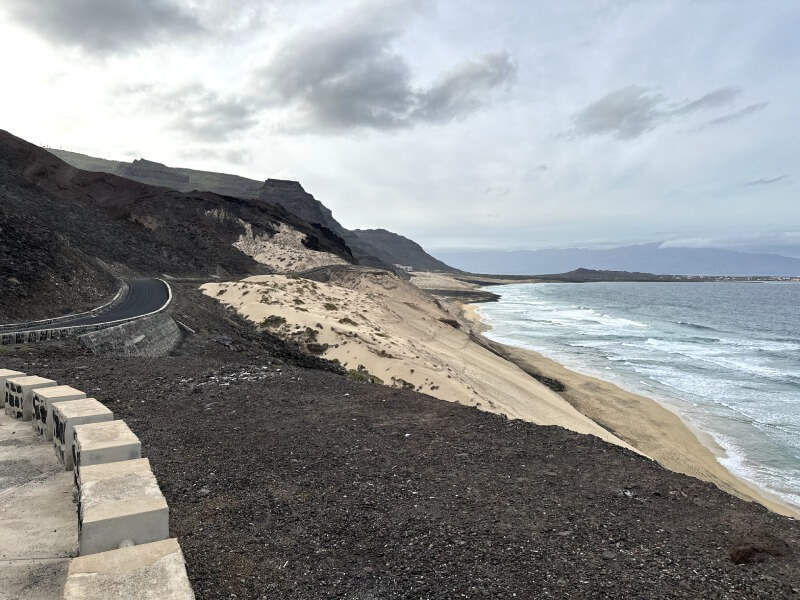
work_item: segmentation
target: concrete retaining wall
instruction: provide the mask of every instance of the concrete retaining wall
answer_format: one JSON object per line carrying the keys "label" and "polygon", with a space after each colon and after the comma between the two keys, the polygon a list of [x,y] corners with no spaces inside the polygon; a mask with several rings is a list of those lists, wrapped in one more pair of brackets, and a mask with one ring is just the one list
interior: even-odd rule
{"label": "concrete retaining wall", "polygon": [[[85,325],[58,327],[58,323],[68,318],[74,318],[74,315],[41,321],[11,324],[0,326],[0,345],[12,345],[62,339],[138,321],[153,316],[160,314],[168,308],[172,300],[172,289],[166,281],[160,280],[168,289],[168,298],[164,306],[151,313],[119,320],[90,325]],[[130,287],[124,281],[124,287],[112,301],[87,313],[82,313],[78,316],[84,315],[101,314],[109,310],[124,300]],[[18,331],[25,326],[38,327],[32,331]]]}
{"label": "concrete retaining wall", "polygon": [[130,356],[159,357],[167,355],[181,338],[180,329],[171,316],[165,313],[160,313],[155,315],[89,333],[79,336],[80,342],[95,354],[112,354]]}

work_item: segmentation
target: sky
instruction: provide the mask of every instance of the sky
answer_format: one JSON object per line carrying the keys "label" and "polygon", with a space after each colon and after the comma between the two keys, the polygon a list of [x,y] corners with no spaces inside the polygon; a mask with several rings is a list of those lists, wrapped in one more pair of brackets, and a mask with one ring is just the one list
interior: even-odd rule
{"label": "sky", "polygon": [[453,0],[291,1],[259,0],[1,0],[0,31],[4,89],[0,97],[0,127],[37,144],[118,160],[145,158],[175,166],[234,173],[255,179],[296,178],[348,228],[385,228],[415,239],[428,249],[450,247],[526,249],[607,246],[656,241],[675,246],[712,246],[800,255],[800,4],[794,0],[499,0],[490,3]]}

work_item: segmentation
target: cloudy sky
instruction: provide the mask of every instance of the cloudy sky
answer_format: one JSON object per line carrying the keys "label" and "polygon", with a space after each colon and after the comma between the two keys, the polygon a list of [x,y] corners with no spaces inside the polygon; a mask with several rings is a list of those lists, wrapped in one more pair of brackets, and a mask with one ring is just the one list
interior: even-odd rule
{"label": "cloudy sky", "polygon": [[168,164],[235,173],[257,179],[272,177],[298,179],[349,228],[384,227],[416,239],[427,247],[531,248],[600,245],[664,240],[673,245],[713,245],[800,253],[800,6],[795,0],[580,0],[469,2],[450,0],[293,1],[261,0],[1,0],[0,5],[0,51],[4,57],[0,127],[36,143],[121,160],[143,157]]}

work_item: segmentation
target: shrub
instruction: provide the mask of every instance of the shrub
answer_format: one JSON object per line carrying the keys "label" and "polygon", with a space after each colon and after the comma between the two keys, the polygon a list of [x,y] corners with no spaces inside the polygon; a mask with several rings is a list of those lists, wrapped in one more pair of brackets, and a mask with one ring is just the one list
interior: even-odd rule
{"label": "shrub", "polygon": [[261,324],[262,327],[278,327],[287,323],[285,318],[281,316],[275,315],[271,315],[263,320]]}
{"label": "shrub", "polygon": [[348,371],[348,378],[354,381],[373,384],[384,384],[383,380],[367,371],[362,365],[359,365],[359,369],[353,370],[352,369]]}

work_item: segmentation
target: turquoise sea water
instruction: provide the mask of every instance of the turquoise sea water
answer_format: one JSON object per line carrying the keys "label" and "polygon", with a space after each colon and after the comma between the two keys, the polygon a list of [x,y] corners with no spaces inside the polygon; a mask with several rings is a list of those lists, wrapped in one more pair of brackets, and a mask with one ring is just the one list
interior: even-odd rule
{"label": "turquoise sea water", "polygon": [[611,381],[626,389],[666,403],[692,425],[711,435],[727,454],[719,461],[736,474],[800,507],[800,283],[635,283],[523,284],[486,288],[501,295],[501,301],[477,306],[482,319],[493,328],[486,335],[496,341],[535,350],[575,370]]}

